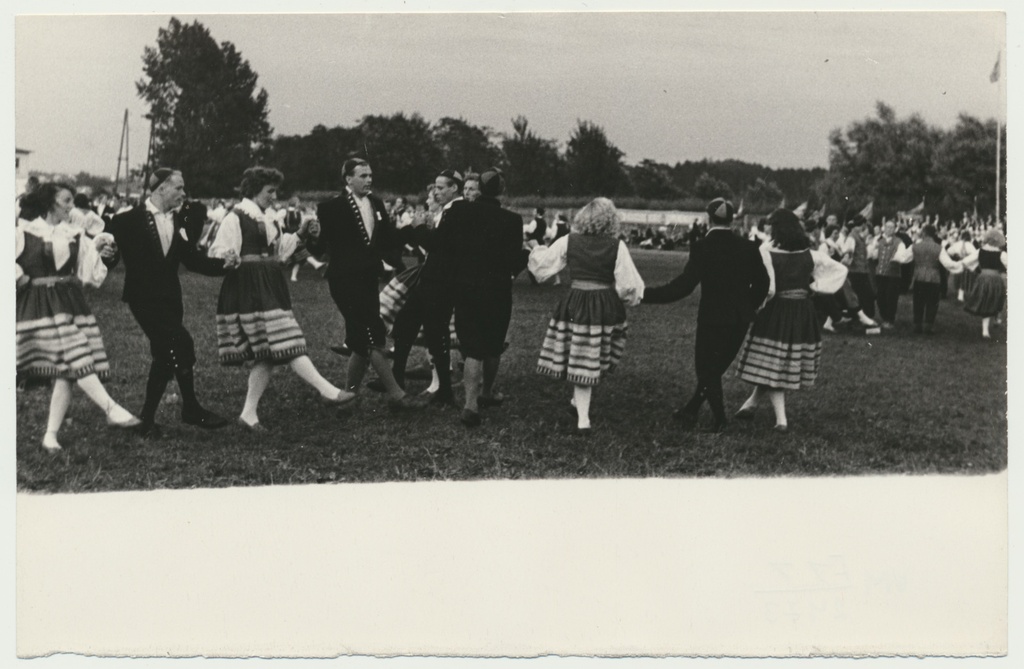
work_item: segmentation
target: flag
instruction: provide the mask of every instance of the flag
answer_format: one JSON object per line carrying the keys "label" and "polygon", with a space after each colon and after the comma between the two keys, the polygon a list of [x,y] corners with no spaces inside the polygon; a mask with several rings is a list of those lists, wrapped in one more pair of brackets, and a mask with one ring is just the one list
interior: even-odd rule
{"label": "flag", "polygon": [[873,199],[859,212],[859,215],[869,222],[873,219]]}
{"label": "flag", "polygon": [[1001,51],[997,56],[997,61],[996,61],[990,76],[990,83],[996,83],[1000,78],[1000,71]]}
{"label": "flag", "polygon": [[910,210],[906,213],[910,215],[920,215],[924,213],[925,203],[924,198],[921,203]]}
{"label": "flag", "polygon": [[793,213],[797,215],[799,218],[803,218],[806,212],[808,205],[808,201],[805,201],[793,210]]}
{"label": "flag", "polygon": [[734,215],[734,218],[739,218],[744,215],[744,200],[742,199]]}

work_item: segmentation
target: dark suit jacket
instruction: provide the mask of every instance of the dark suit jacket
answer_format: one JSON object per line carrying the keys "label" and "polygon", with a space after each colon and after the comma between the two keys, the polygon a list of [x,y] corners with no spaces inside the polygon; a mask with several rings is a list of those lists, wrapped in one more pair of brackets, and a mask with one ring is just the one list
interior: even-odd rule
{"label": "dark suit jacket", "polygon": [[[498,289],[509,288],[515,275],[523,269],[522,238],[522,217],[501,207],[498,199],[482,196],[474,202],[462,200],[453,203],[446,212],[436,230],[436,246],[449,266],[449,277],[453,284],[463,286],[472,285]],[[431,250],[428,265],[436,252]]]}
{"label": "dark suit jacket", "polygon": [[[179,264],[184,264],[189,270],[210,276],[221,276],[226,273],[223,260],[206,258],[196,247],[196,229],[202,230],[202,223],[189,218],[198,215],[196,210],[185,207],[174,215],[174,231],[168,253],[164,255],[155,222],[142,204],[131,210],[115,216],[106,227],[106,231],[113,234],[119,253],[108,265],[112,266],[123,258],[125,269],[124,288],[122,298],[124,302],[159,300],[175,300],[180,304],[182,296],[178,274]],[[179,232],[184,228],[189,236],[188,242]]]}
{"label": "dark suit jacket", "polygon": [[317,216],[321,229],[319,237],[307,240],[307,249],[316,256],[327,250],[330,258],[326,275],[328,279],[347,274],[379,273],[382,260],[398,270],[404,268],[401,259],[402,243],[382,201],[371,193],[369,197],[376,217],[372,239],[367,237],[358,206],[347,188],[341,195],[318,205]]}
{"label": "dark suit jacket", "polygon": [[645,290],[643,303],[668,303],[689,295],[699,284],[702,290],[698,312],[698,323],[749,323],[768,292],[770,280],[759,251],[757,243],[738,237],[729,230],[716,228],[709,231],[702,241],[692,248],[689,259],[682,273],[666,285]]}

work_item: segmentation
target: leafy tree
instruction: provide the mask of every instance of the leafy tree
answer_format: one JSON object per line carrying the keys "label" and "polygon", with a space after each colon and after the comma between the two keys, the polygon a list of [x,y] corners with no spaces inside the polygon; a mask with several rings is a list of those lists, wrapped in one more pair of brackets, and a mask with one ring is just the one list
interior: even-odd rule
{"label": "leafy tree", "polygon": [[[995,199],[995,185],[996,121],[990,120],[985,122],[965,114],[961,114],[953,130],[945,134],[935,150],[932,174],[934,200],[929,199],[928,207],[944,217],[959,218],[965,212],[972,213],[976,204],[978,213],[982,217],[994,215]],[[1006,173],[1005,132],[1003,127],[1001,170],[1004,179]],[[1005,182],[1001,182],[1001,213],[1006,211]]]}
{"label": "leafy tree", "polygon": [[547,196],[561,193],[561,174],[564,164],[554,141],[540,138],[528,127],[528,121],[525,116],[520,115],[512,120],[513,134],[505,136],[502,143],[502,150],[507,160],[508,189],[511,195],[526,195]]}
{"label": "leafy tree", "polygon": [[667,200],[679,198],[684,194],[673,182],[669,166],[645,158],[637,165],[628,170],[628,175],[635,195],[642,198],[653,200]]}
{"label": "leafy tree", "polygon": [[577,120],[577,126],[567,144],[565,159],[566,163],[566,173],[570,190],[576,194],[613,196],[619,194],[629,194],[629,184],[622,161],[624,154],[608,140],[603,129],[592,122]]}
{"label": "leafy tree", "polygon": [[754,182],[745,189],[743,197],[745,208],[755,212],[762,212],[771,210],[778,206],[784,196],[783,192],[775,182],[758,177]]}
{"label": "leafy tree", "polygon": [[733,198],[733,191],[729,184],[722,180],[713,177],[705,172],[696,181],[694,187],[694,195],[698,198],[705,200],[711,200],[718,197]]}
{"label": "leafy tree", "polygon": [[434,141],[441,153],[441,165],[445,168],[464,170],[471,168],[479,173],[492,166],[503,167],[504,156],[495,141],[494,133],[490,128],[473,126],[462,118],[444,117],[434,124],[432,131]]}
{"label": "leafy tree", "polygon": [[343,161],[360,149],[360,132],[354,128],[333,127],[329,129],[322,125],[318,125],[306,136],[279,136],[273,143],[269,162],[284,172],[286,181],[283,187],[287,190],[338,190],[342,183],[340,171]]}
{"label": "leafy tree", "polygon": [[376,188],[400,193],[419,193],[443,168],[442,152],[435,143],[429,124],[417,112],[408,117],[400,111],[392,116],[366,115],[358,125],[361,149],[357,155],[368,160],[373,168]]}
{"label": "leafy tree", "polygon": [[231,42],[216,43],[207,28],[197,21],[187,25],[172,17],[167,27],[159,30],[156,47],[146,47],[143,55],[144,77],[136,83],[138,95],[149,104],[153,146],[152,164],[172,166],[182,170],[190,194],[200,196],[222,195],[231,192],[245,169],[266,157],[271,128],[267,120],[267,92],[261,88],[257,89],[257,75]]}
{"label": "leafy tree", "polygon": [[[940,131],[927,125],[919,115],[914,114],[905,120],[898,120],[894,110],[883,102],[877,102],[877,117],[853,123],[845,131],[835,130],[830,134],[830,173],[833,185],[842,184],[846,197],[863,200],[874,199],[876,212],[886,216],[915,207],[928,192],[933,152],[941,137]],[[834,195],[829,193],[826,201],[831,202]]]}

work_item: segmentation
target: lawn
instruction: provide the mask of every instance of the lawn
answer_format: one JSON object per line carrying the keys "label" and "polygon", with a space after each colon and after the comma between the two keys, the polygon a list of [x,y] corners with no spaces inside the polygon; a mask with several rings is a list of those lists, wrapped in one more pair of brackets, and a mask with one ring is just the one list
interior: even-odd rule
{"label": "lawn", "polygon": [[[936,335],[912,335],[910,295],[901,297],[897,330],[876,337],[852,334],[826,335],[822,369],[815,389],[788,394],[789,434],[773,433],[771,411],[766,405],[752,423],[732,421],[723,434],[681,430],[670,416],[693,387],[692,348],[698,295],[667,306],[642,306],[630,311],[630,338],[621,368],[595,391],[592,412],[595,433],[585,438],[574,435],[575,420],[566,410],[572,387],[533,371],[549,313],[563,287],[532,286],[521,276],[515,284],[514,313],[498,385],[510,399],[503,407],[485,410],[483,426],[469,431],[459,423],[457,410],[432,408],[416,414],[391,414],[380,396],[367,390],[357,407],[340,411],[323,407],[312,390],[286,369],[278,369],[261,405],[260,418],[271,432],[258,438],[234,426],[208,433],[179,423],[176,397],[167,398],[156,419],[165,427],[160,438],[149,440],[106,428],[102,414],[77,390],[61,436],[64,452],[51,456],[39,446],[48,407],[48,388],[17,392],[17,481],[22,491],[61,492],[339,482],[606,477],[720,477],[993,472],[1007,464],[1006,357],[1005,327],[995,328],[993,341],[982,341],[979,322],[948,299],[940,304]],[[220,280],[182,273],[187,325],[197,341],[197,388],[207,407],[237,417],[245,397],[247,369],[218,366],[213,318]],[[117,268],[100,290],[87,290],[112,362],[111,394],[132,411],[140,409],[149,362],[148,343],[120,298],[124,270]],[[305,332],[313,361],[326,377],[341,385],[347,361],[327,348],[342,341],[343,321],[329,297],[325,282],[306,267],[291,286],[295,313]],[[665,282],[682,270],[685,253],[633,251],[638,268],[649,285]],[[736,410],[750,390],[730,373],[725,380],[726,409]]]}

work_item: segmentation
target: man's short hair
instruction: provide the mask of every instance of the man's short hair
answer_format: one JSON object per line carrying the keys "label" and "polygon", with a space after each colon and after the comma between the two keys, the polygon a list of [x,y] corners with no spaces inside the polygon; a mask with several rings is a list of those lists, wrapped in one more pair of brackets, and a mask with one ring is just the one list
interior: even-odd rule
{"label": "man's short hair", "polygon": [[458,191],[461,192],[464,184],[464,179],[461,173],[455,170],[450,169],[446,169],[439,174],[438,176],[445,178],[456,184]]}
{"label": "man's short hair", "polygon": [[353,176],[356,169],[361,166],[369,166],[369,164],[366,160],[359,158],[349,158],[343,163],[342,172],[344,177],[348,177]]}

